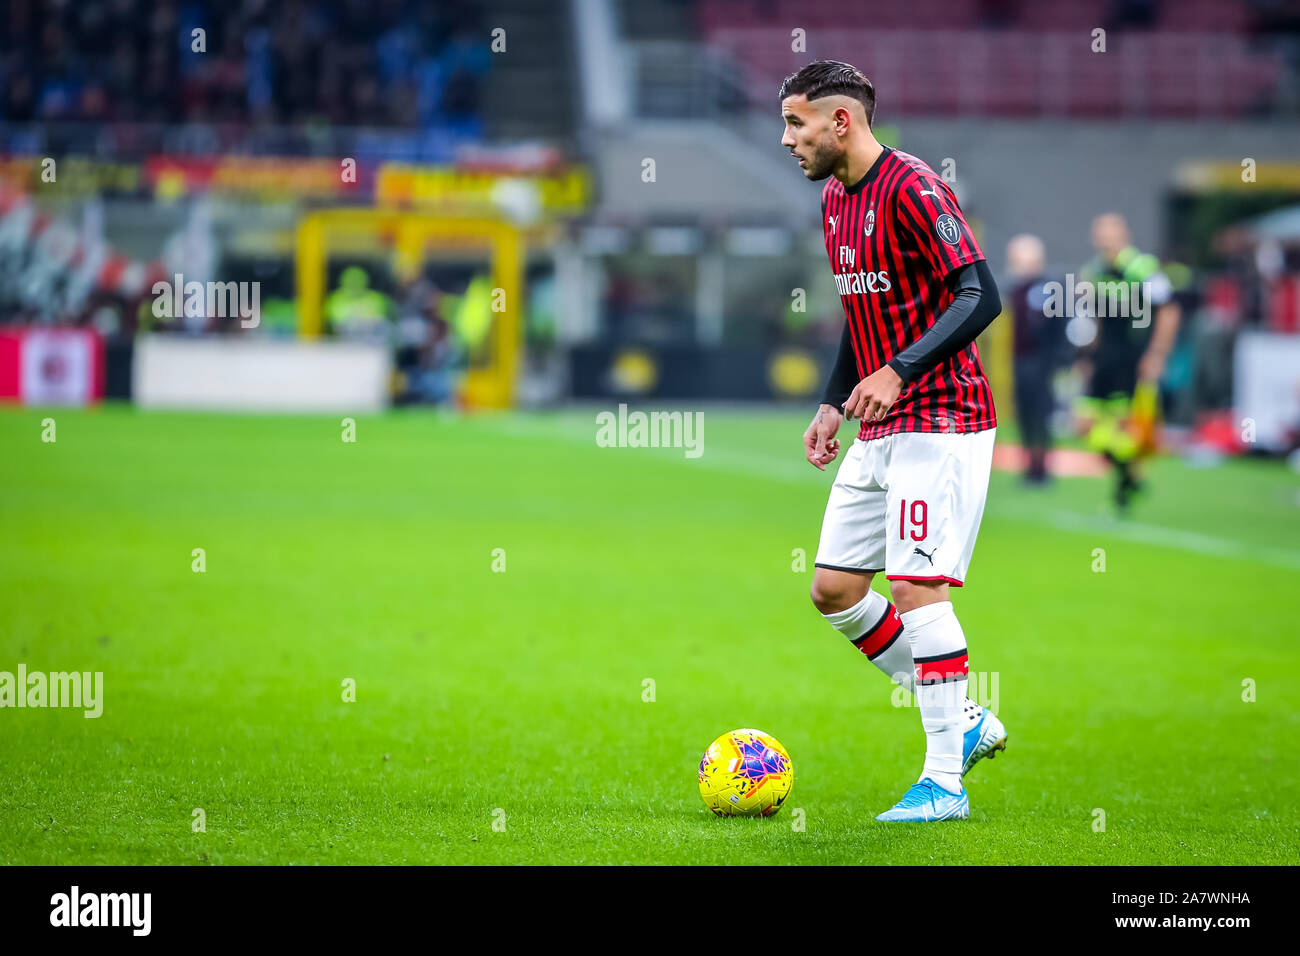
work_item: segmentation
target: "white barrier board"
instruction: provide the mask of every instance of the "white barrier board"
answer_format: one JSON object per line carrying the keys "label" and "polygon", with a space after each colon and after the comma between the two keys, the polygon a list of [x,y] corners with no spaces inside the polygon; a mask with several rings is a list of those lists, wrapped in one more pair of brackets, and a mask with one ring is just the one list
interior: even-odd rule
{"label": "white barrier board", "polygon": [[392,356],[386,347],[376,344],[321,341],[259,341],[153,335],[137,339],[133,367],[133,397],[136,404],[145,408],[193,409],[239,411],[368,413],[387,407]]}
{"label": "white barrier board", "polygon": [[1234,358],[1234,405],[1238,427],[1247,418],[1253,422],[1256,444],[1263,449],[1276,451],[1284,449],[1286,431],[1300,426],[1300,336],[1257,332],[1243,332],[1238,336]]}

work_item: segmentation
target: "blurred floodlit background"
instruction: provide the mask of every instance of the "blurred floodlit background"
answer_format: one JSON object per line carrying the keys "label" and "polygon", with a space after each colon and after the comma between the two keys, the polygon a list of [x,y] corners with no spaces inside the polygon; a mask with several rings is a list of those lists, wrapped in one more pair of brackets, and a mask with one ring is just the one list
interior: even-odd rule
{"label": "blurred floodlit background", "polygon": [[[815,58],[847,59],[876,83],[878,138],[923,158],[953,185],[993,267],[1008,287],[1006,243],[1021,232],[1042,238],[1045,276],[1076,275],[1093,255],[1089,225],[1100,212],[1121,212],[1137,249],[1155,256],[1174,285],[1184,321],[1161,383],[1168,440],[1208,454],[1292,451],[1300,442],[1300,4],[1286,0],[875,0],[858,4],[820,0],[570,0],[566,2],[8,0],[0,10],[0,399],[39,405],[120,400],[155,407],[363,412],[400,404],[523,409],[579,401],[686,404],[711,400],[815,403],[844,321],[821,242],[818,195],[781,148],[777,89],[783,76]],[[1014,406],[1015,336],[1005,316],[979,343],[1006,422]],[[1082,373],[1066,355],[1052,381],[1056,428],[1067,432]]]}

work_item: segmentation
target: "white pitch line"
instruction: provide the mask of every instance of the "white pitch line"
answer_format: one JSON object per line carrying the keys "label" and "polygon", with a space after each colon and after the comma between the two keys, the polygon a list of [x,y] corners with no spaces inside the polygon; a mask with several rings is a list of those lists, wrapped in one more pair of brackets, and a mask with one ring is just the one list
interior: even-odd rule
{"label": "white pitch line", "polygon": [[1025,511],[1001,503],[989,509],[989,513],[1017,520],[1040,521],[1062,530],[1079,533],[1100,533],[1142,543],[1214,557],[1248,560],[1293,569],[1300,569],[1300,553],[1272,547],[1256,547],[1232,540],[1179,529],[1102,516],[1084,514],[1058,509],[1046,512]]}

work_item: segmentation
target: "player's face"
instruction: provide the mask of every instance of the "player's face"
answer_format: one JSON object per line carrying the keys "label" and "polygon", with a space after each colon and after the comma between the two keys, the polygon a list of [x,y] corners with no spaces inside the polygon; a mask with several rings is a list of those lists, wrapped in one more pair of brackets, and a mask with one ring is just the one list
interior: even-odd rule
{"label": "player's face", "polygon": [[1044,269],[1045,254],[1042,242],[1036,236],[1025,234],[1014,236],[1007,246],[1008,271],[1016,278],[1034,277],[1042,274]]}
{"label": "player's face", "polygon": [[798,161],[808,180],[819,181],[830,175],[841,155],[841,149],[829,118],[807,100],[803,94],[787,97],[782,103],[782,114],[785,126],[781,142]]}
{"label": "player's face", "polygon": [[1092,240],[1094,247],[1104,258],[1113,261],[1129,242],[1127,225],[1121,216],[1114,214],[1104,214],[1094,220],[1092,228]]}

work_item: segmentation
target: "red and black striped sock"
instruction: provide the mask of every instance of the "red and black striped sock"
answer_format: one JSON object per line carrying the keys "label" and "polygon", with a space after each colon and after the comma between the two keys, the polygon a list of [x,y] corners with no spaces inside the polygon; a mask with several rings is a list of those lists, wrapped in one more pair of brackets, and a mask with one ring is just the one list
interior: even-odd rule
{"label": "red and black striped sock", "polygon": [[893,680],[911,691],[916,692],[911,646],[903,633],[903,626],[898,610],[884,596],[869,590],[865,598],[852,608],[823,616],[874,664]]}

